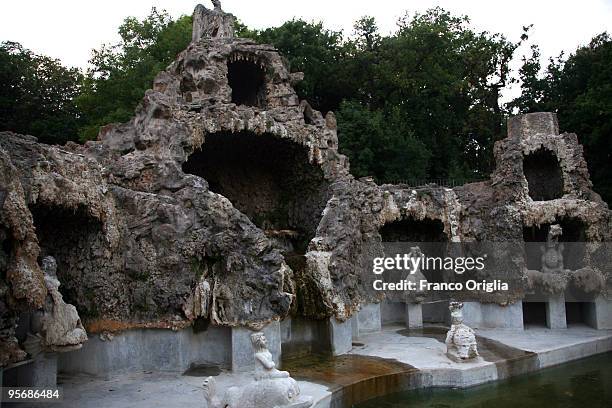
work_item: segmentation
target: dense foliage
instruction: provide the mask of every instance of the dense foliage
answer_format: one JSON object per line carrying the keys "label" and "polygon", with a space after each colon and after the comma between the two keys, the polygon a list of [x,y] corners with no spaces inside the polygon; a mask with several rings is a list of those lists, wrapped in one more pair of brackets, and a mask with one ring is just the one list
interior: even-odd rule
{"label": "dense foliage", "polygon": [[68,139],[76,135],[80,124],[79,113],[74,101],[80,92],[81,76],[78,70],[65,68],[56,60],[35,54],[15,42],[2,42],[0,46],[0,130],[7,130],[39,136],[41,141],[49,143],[63,143]]}
{"label": "dense foliage", "polygon": [[434,178],[470,179],[482,177],[492,169],[492,144],[501,134],[505,116],[499,104],[499,92],[509,81],[509,62],[517,46],[498,34],[478,33],[472,30],[466,17],[456,17],[438,7],[399,21],[397,32],[389,36],[381,36],[373,18],[366,17],[356,22],[354,36],[344,40],[341,33],[325,30],[320,23],[309,23],[294,19],[279,27],[251,33],[258,41],[272,43],[287,57],[293,70],[304,71],[306,79],[297,89],[300,96],[310,101],[314,107],[322,111],[333,110],[338,114],[340,147],[351,159],[353,173],[357,176],[371,175],[380,182]]}
{"label": "dense foliage", "polygon": [[[351,37],[324,28],[321,23],[292,20],[278,27],[256,31],[238,24],[238,35],[275,45],[289,62],[292,71],[304,71],[306,79],[297,86],[297,93],[322,112],[335,111],[338,118],[340,150],[350,158],[352,171],[356,176],[373,176],[378,182],[419,181],[434,179],[448,179],[458,182],[486,177],[493,167],[492,145],[496,140],[503,137],[505,120],[511,111],[527,112],[541,110],[558,111],[562,129],[575,132],[581,136],[596,189],[608,199],[612,198],[609,163],[611,127],[612,47],[609,35],[601,35],[566,59],[557,57],[542,73],[538,48],[534,47],[519,73],[522,83],[522,95],[507,106],[500,105],[500,92],[512,82],[509,65],[520,43],[509,42],[502,35],[475,31],[466,17],[456,17],[438,7],[400,20],[395,33],[382,36],[373,18],[365,17],[356,22]],[[44,141],[57,143],[95,138],[101,125],[128,120],[157,72],[165,68],[188,43],[191,35],[191,18],[186,16],[173,20],[165,13],[154,10],[142,21],[129,17],[119,28],[121,42],[94,50],[87,74],[63,67],[56,61],[35,55],[14,43],[4,43],[0,51],[0,128],[38,135]],[[527,38],[525,27],[520,42]]]}

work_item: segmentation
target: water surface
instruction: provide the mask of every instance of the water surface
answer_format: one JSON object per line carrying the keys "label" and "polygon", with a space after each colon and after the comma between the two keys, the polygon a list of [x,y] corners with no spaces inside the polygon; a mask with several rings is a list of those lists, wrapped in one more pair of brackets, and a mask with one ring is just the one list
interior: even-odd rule
{"label": "water surface", "polygon": [[515,377],[499,382],[487,384],[463,390],[459,389],[422,389],[397,393],[374,399],[354,406],[354,408],[425,408],[486,408],[490,407],[499,408],[540,408],[544,407],[567,408],[587,408],[612,407],[612,353],[606,353],[532,373]]}

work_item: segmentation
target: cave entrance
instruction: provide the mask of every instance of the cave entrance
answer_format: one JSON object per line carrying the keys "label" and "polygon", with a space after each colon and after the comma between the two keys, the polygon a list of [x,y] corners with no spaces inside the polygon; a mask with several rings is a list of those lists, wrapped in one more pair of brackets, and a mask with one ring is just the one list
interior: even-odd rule
{"label": "cave entrance", "polygon": [[183,165],[183,171],[202,177],[208,181],[211,190],[228,198],[236,208],[247,216],[273,240],[286,255],[296,254],[303,255],[306,251],[308,243],[314,237],[324,208],[328,199],[328,184],[321,169],[309,163],[308,149],[287,139],[282,139],[270,134],[257,135],[251,132],[242,132],[236,133],[221,132],[207,135],[201,151],[194,152]]}
{"label": "cave entrance", "polygon": [[[555,223],[560,225],[562,229],[562,235],[558,240],[564,244],[563,253],[564,268],[572,270],[576,270],[585,267],[586,245],[586,225],[582,220],[574,218],[563,218]],[[525,243],[526,264],[528,269],[537,270],[542,270],[542,265],[541,259],[542,255],[542,244],[535,244],[546,242],[551,223],[543,224],[525,227],[523,229],[523,239]]]}
{"label": "cave entrance", "polygon": [[525,329],[532,327],[547,327],[546,302],[523,302],[522,306],[523,312],[523,322]]}
{"label": "cave entrance", "polygon": [[265,81],[266,75],[264,69],[256,63],[245,59],[228,61],[228,83],[232,91],[232,102],[238,105],[252,106],[262,108],[266,108],[266,92]]}
{"label": "cave entrance", "polygon": [[554,153],[547,149],[541,148],[540,149],[526,156],[523,161],[523,169],[528,185],[529,196],[535,201],[545,201],[563,197],[563,177],[558,158]]}
{"label": "cave entrance", "polygon": [[[445,257],[448,238],[445,232],[443,223],[439,220],[426,218],[422,220],[417,220],[412,217],[385,224],[379,231],[381,235],[385,256],[390,257],[400,254],[408,253],[411,247],[418,246],[427,257]],[[422,271],[427,280],[431,282],[444,282],[444,270],[429,269]]]}
{"label": "cave entrance", "polygon": [[57,276],[61,283],[60,289],[65,301],[79,307],[79,313],[83,316],[96,316],[96,307],[92,294],[87,292],[88,282],[96,278],[90,273],[92,260],[100,256],[100,252],[107,246],[101,222],[88,214],[85,208],[69,209],[62,207],[36,204],[30,207],[40,248],[39,265],[45,256],[53,256],[57,264]]}

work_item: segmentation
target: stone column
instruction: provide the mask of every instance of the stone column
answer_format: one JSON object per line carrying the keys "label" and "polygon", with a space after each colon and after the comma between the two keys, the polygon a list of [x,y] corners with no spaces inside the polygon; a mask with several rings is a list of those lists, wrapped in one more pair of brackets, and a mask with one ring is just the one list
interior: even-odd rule
{"label": "stone column", "polygon": [[416,303],[406,302],[406,327],[410,329],[415,329],[423,327],[423,322],[422,303]]}
{"label": "stone column", "polygon": [[551,329],[563,329],[567,328],[567,323],[565,305],[565,301],[564,294],[550,296],[546,304],[546,317],[547,327]]}

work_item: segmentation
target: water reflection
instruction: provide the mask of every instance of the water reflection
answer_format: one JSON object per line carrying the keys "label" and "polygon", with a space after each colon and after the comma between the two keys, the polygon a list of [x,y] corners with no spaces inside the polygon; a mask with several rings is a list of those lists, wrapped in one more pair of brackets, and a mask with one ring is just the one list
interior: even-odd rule
{"label": "water reflection", "polygon": [[612,352],[569,363],[535,373],[520,376],[501,382],[488,384],[464,390],[456,389],[431,389],[407,391],[371,400],[361,404],[354,405],[355,408],[403,408],[407,407],[464,408],[478,408],[491,407],[500,408],[531,407],[535,408],[548,407],[579,408],[590,407],[612,407]]}

